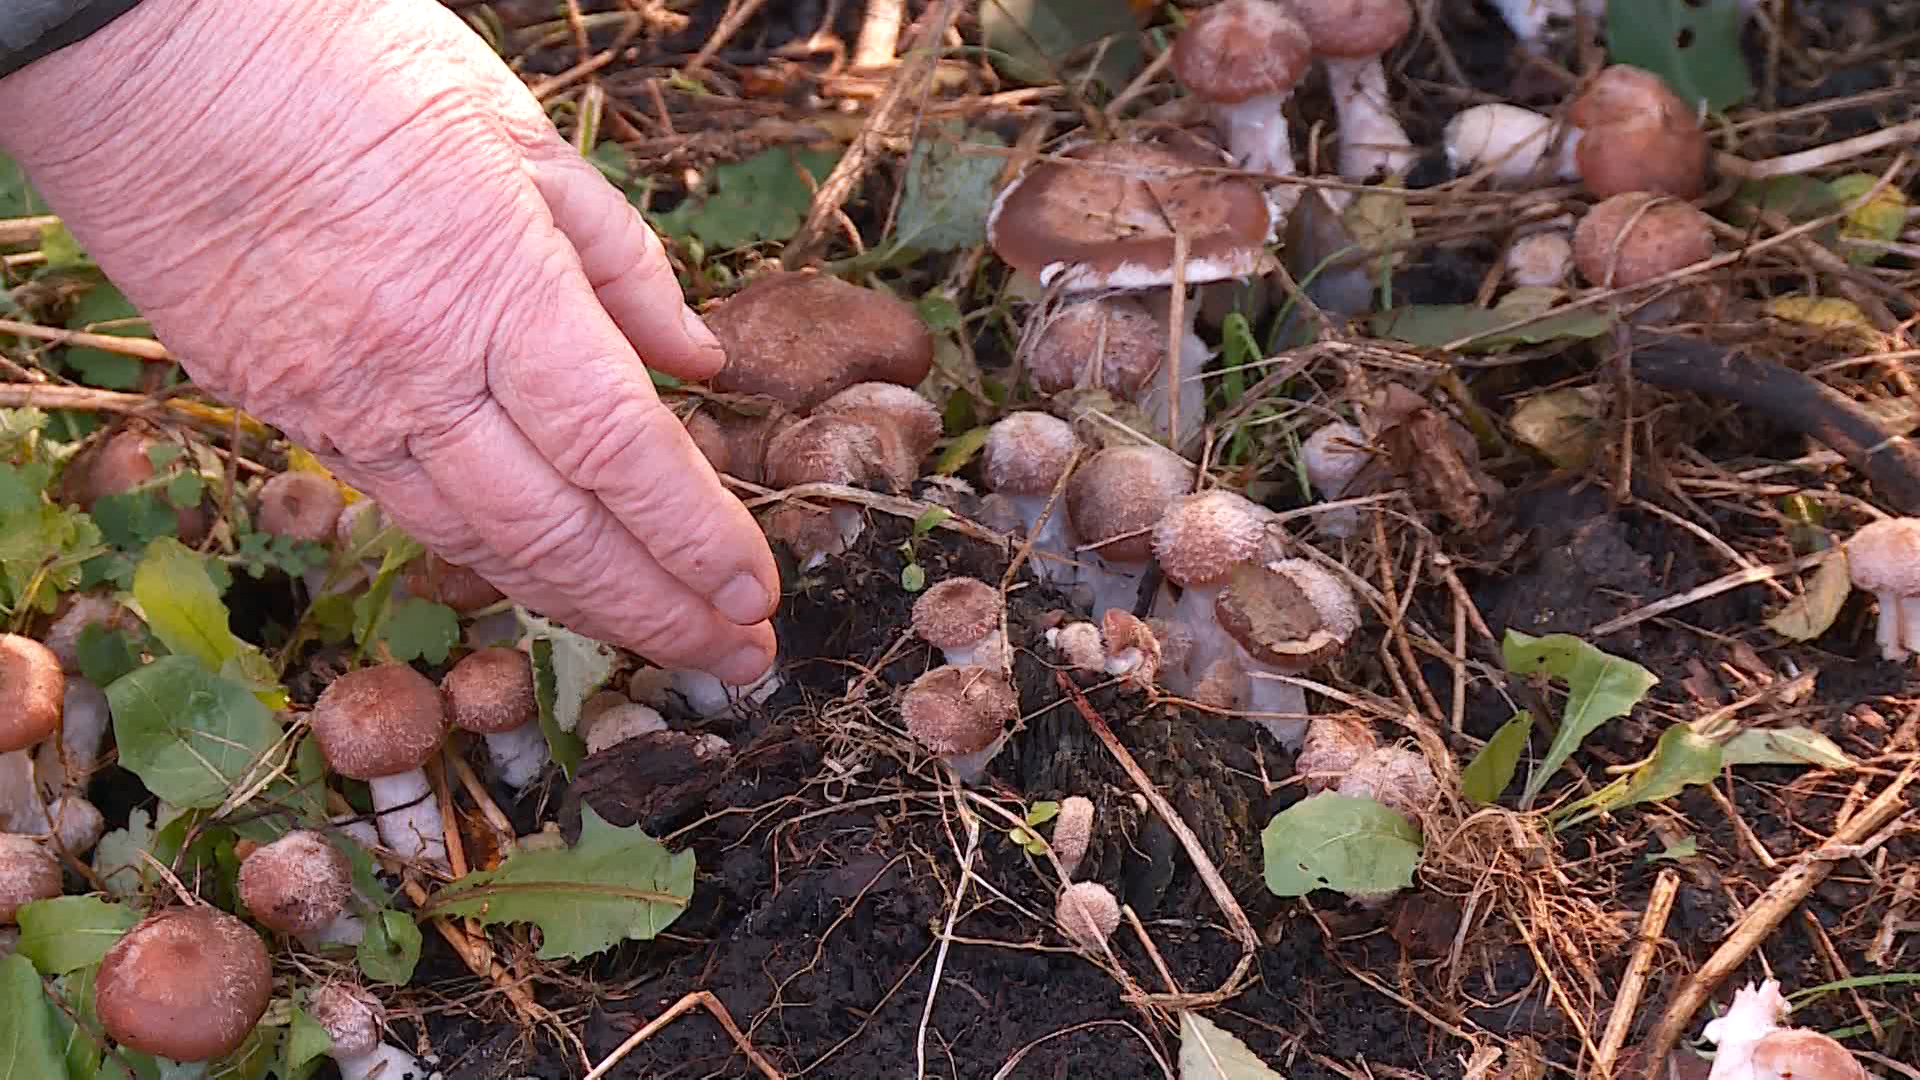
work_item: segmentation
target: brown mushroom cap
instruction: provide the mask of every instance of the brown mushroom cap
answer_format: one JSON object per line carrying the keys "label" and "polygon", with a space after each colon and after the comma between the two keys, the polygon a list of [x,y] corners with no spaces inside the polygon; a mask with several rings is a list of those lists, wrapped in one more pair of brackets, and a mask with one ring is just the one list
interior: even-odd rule
{"label": "brown mushroom cap", "polygon": [[52,650],[34,639],[9,633],[0,635],[0,753],[35,747],[59,729],[67,680],[58,657]]}
{"label": "brown mushroom cap", "polygon": [[1689,200],[1706,191],[1709,141],[1694,112],[1657,74],[1629,65],[1617,64],[1606,67],[1568,107],[1568,123],[1583,132],[1575,153],[1584,185],[1595,197],[1607,198],[1633,191],[1670,195]]}
{"label": "brown mushroom cap", "polygon": [[539,715],[531,660],[527,654],[515,648],[494,646],[478,650],[461,659],[444,677],[441,684],[451,722],[464,730],[483,735],[504,733],[536,721]]}
{"label": "brown mushroom cap", "polygon": [[108,1035],[123,1047],[184,1062],[206,1061],[224,1056],[239,1047],[265,1012],[272,991],[269,958],[261,939],[243,921],[208,905],[198,905],[159,912],[138,923],[107,951],[96,974],[94,1009]]}
{"label": "brown mushroom cap", "polygon": [[1439,783],[1425,757],[1417,751],[1397,746],[1387,746],[1373,750],[1361,756],[1350,765],[1335,789],[1341,795],[1368,798],[1400,813],[1417,816],[1433,805],[1440,795]]}
{"label": "brown mushroom cap", "polygon": [[1256,557],[1262,548],[1269,513],[1242,494],[1224,489],[1213,489],[1190,495],[1174,503],[1156,525],[1152,535],[1155,558],[1168,578],[1182,587],[1211,584],[1225,579],[1234,566]]}
{"label": "brown mushroom cap", "polygon": [[1042,496],[1051,494],[1066,471],[1078,446],[1078,440],[1071,423],[1038,410],[1011,413],[991,426],[981,451],[983,475],[989,491],[1010,496]]}
{"label": "brown mushroom cap", "polygon": [[1326,661],[1341,651],[1360,623],[1359,610],[1349,586],[1316,563],[1302,559],[1284,559],[1261,564],[1245,562],[1234,568],[1215,605],[1215,616],[1222,628],[1259,663],[1287,671],[1302,671]]}
{"label": "brown mushroom cap", "polygon": [[1172,65],[1176,79],[1190,92],[1213,103],[1235,104],[1262,95],[1288,95],[1309,69],[1317,43],[1291,5],[1268,0],[1225,0],[1195,15],[1174,44]]}
{"label": "brown mushroom cap", "polygon": [[901,440],[891,437],[885,427],[865,417],[843,413],[812,416],[781,431],[768,443],[765,477],[768,487],[783,489],[809,483],[830,483],[862,487],[876,485],[892,491],[905,490],[913,477],[900,478],[898,461],[903,455]]}
{"label": "brown mushroom cap", "polygon": [[1122,293],[1068,304],[1046,322],[1027,359],[1029,377],[1035,389],[1044,394],[1054,394],[1080,385],[1097,385],[1119,398],[1136,399],[1163,365],[1169,341],[1167,326],[1144,301]]}
{"label": "brown mushroom cap", "polygon": [[327,1033],[331,1042],[330,1055],[336,1059],[349,1059],[372,1054],[381,1044],[386,1011],[378,999],[360,988],[341,983],[328,983],[313,990],[308,996],[305,1010]]}
{"label": "brown mushroom cap", "polygon": [[0,833],[0,925],[15,924],[17,910],[27,903],[61,896],[63,888],[61,867],[54,855],[31,837],[10,833]]}
{"label": "brown mushroom cap", "polygon": [[1139,445],[1111,446],[1089,457],[1071,476],[1065,493],[1073,529],[1105,559],[1125,563],[1144,563],[1154,555],[1152,530],[1171,505],[1191,488],[1194,472],[1185,460],[1162,448]]}
{"label": "brown mushroom cap", "polygon": [[273,535],[320,543],[331,538],[345,503],[338,485],[329,477],[309,471],[289,471],[274,476],[263,485],[258,496],[257,524],[261,530]]}
{"label": "brown mushroom cap", "polygon": [[1311,793],[1335,788],[1353,765],[1377,748],[1377,739],[1370,725],[1362,718],[1348,714],[1324,714],[1314,716],[1308,724],[1295,764],[1295,771],[1303,780],[1305,788]]}
{"label": "brown mushroom cap", "polygon": [[989,241],[1003,262],[1051,287],[1058,279],[1068,289],[1156,287],[1171,284],[1176,230],[1188,239],[1185,280],[1189,284],[1249,276],[1261,269],[1275,224],[1273,212],[1260,186],[1243,178],[1195,171],[1232,167],[1232,159],[1217,149],[1146,142],[1087,142],[1055,154],[1064,161],[1036,160],[998,194],[988,220]]}
{"label": "brown mushroom cap", "polygon": [[975,665],[942,665],[927,672],[910,685],[901,698],[901,714],[908,733],[929,752],[944,757],[976,753],[992,745],[1002,734],[1006,725],[1019,717],[1019,700],[1015,691],[1001,672]]}
{"label": "brown mushroom cap", "polygon": [[[84,454],[69,470],[72,497],[85,509],[91,510],[97,500],[108,495],[123,494],[154,478],[157,471],[148,452],[161,443],[151,433],[154,429],[140,422],[135,422],[115,433]],[[204,536],[209,523],[206,514],[198,507],[176,508],[177,532],[182,539],[192,544]]]}
{"label": "brown mushroom cap", "polygon": [[346,908],[352,897],[352,871],[348,858],[322,835],[308,830],[295,830],[245,856],[237,877],[239,895],[246,908],[258,922],[279,932],[297,935],[310,934],[327,926]]}
{"label": "brown mushroom cap", "polygon": [[1105,886],[1095,882],[1079,882],[1067,885],[1056,902],[1055,920],[1065,934],[1083,948],[1098,951],[1118,927],[1121,915],[1117,899]]}
{"label": "brown mushroom cap", "polygon": [[1574,238],[1574,259],[1582,278],[1595,287],[1631,287],[1711,257],[1714,250],[1713,231],[1706,215],[1689,204],[1646,192],[1632,192],[1608,198],[1591,209],[1576,227]]}
{"label": "brown mushroom cap", "polygon": [[1664,126],[1695,126],[1695,114],[1658,75],[1644,69],[1624,64],[1614,64],[1604,68],[1568,106],[1567,122],[1577,128],[1588,129],[1622,123],[1652,123]]}
{"label": "brown mushroom cap", "polygon": [[763,415],[753,416],[722,410],[700,410],[688,416],[684,423],[689,435],[715,470],[751,483],[762,483],[768,444],[773,437],[800,419],[777,405]]}
{"label": "brown mushroom cap", "polygon": [[849,387],[820,403],[814,410],[813,417],[847,416],[872,424],[881,430],[888,452],[885,471],[899,488],[906,489],[918,477],[920,463],[938,442],[943,432],[943,422],[939,410],[929,401],[910,388],[889,383],[866,382]]}
{"label": "brown mushroom cap", "polygon": [[985,582],[969,577],[956,577],[944,580],[928,589],[915,603],[912,610],[912,626],[917,636],[938,649],[959,648],[979,642],[999,629],[1002,600],[997,590]]}
{"label": "brown mushroom cap", "polygon": [[1412,6],[1405,0],[1290,0],[1293,14],[1308,33],[1315,54],[1342,59],[1357,59],[1381,56],[1404,40],[1412,25]]}
{"label": "brown mushroom cap", "polygon": [[1071,875],[1083,860],[1091,844],[1096,807],[1085,796],[1073,795],[1061,801],[1050,842],[1056,856],[1067,874]]}
{"label": "brown mushroom cap", "polygon": [[1920,518],[1904,517],[1877,520],[1856,530],[1846,542],[1845,550],[1853,583],[1857,588],[1877,592],[1889,592],[1903,596],[1920,596]]}
{"label": "brown mushroom cap", "polygon": [[403,573],[402,579],[410,594],[444,605],[461,614],[470,614],[505,599],[504,594],[474,570],[448,561],[429,552],[411,562]]}
{"label": "brown mushroom cap", "polygon": [[1753,1047],[1751,1059],[1754,1077],[1776,1077],[1794,1080],[1868,1080],[1868,1073],[1855,1057],[1838,1042],[1826,1034],[1806,1029],[1792,1028],[1775,1031],[1761,1038]]}
{"label": "brown mushroom cap", "polygon": [[447,731],[445,703],[435,683],[405,664],[389,663],[349,672],[334,680],[319,697],[310,714],[310,726],[326,760],[336,773],[354,779],[366,780],[408,772],[421,767],[443,744]]}
{"label": "brown mushroom cap", "polygon": [[872,380],[913,387],[932,369],[933,338],[912,307],[899,299],[822,274],[778,271],[755,280],[706,315],[705,321],[727,351],[727,364],[709,383],[721,392],[771,396],[792,410],[803,412],[848,386]]}

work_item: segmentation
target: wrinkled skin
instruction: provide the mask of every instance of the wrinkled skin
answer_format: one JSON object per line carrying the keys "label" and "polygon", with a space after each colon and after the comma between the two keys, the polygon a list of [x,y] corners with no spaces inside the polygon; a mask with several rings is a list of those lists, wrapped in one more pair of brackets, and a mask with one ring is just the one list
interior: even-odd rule
{"label": "wrinkled skin", "polygon": [[687,307],[659,242],[636,212],[555,131],[536,100],[476,35],[434,0],[308,0],[276,4],[149,0],[89,38],[0,80],[0,148],[20,160],[49,202],[205,389],[281,427],[443,557],[477,570],[504,592],[583,633],[620,643],[666,666],[697,668],[738,684],[758,677],[773,659],[777,570],[762,534],[654,395],[646,366],[687,379],[707,378],[724,362],[719,346]]}

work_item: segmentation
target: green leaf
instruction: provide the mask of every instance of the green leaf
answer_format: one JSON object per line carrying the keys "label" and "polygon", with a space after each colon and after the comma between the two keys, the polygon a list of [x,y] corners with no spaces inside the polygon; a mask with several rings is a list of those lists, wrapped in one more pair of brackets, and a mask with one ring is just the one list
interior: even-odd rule
{"label": "green leaf", "polygon": [[571,780],[585,752],[585,744],[576,732],[582,706],[587,698],[604,686],[614,670],[614,654],[604,645],[518,608],[517,612],[525,634],[532,639],[530,652],[536,680],[536,697],[540,710],[540,722],[552,756]]}
{"label": "green leaf", "polygon": [[1642,858],[1650,863],[1665,861],[1681,861],[1698,855],[1698,842],[1694,837],[1685,836],[1671,843],[1664,844],[1660,852],[1650,852]]}
{"label": "green leaf", "polygon": [[1830,769],[1853,769],[1858,764],[1829,738],[1804,726],[1795,725],[1781,728],[1758,728],[1741,731],[1722,744],[1723,763],[1728,766],[1761,765],[1813,766]]}
{"label": "green leaf", "polygon": [[1529,711],[1521,710],[1498,730],[1461,774],[1462,792],[1467,799],[1482,805],[1493,804],[1514,778],[1520,758],[1526,748],[1533,719]]}
{"label": "green leaf", "polygon": [[912,535],[916,538],[927,535],[944,522],[953,517],[952,511],[943,506],[932,506],[917,516],[912,527]]}
{"label": "green leaf", "polygon": [[149,811],[137,808],[130,811],[127,827],[107,832],[96,845],[92,858],[92,868],[110,895],[124,899],[138,897],[153,883],[159,880],[157,869],[141,855],[151,851],[155,840],[152,817]]}
{"label": "green leaf", "polygon": [[59,593],[78,589],[83,579],[83,565],[101,552],[102,536],[92,517],[80,511],[53,503],[46,493],[53,472],[47,463],[16,465],[0,459],[0,608],[11,614],[26,610],[50,613],[56,608]]}
{"label": "green leaf", "polygon": [[1606,22],[1608,51],[1611,62],[1640,67],[1661,76],[1690,109],[1703,99],[1710,110],[1723,111],[1743,101],[1751,93],[1752,85],[1741,41],[1745,15],[1738,0],[1608,0]]}
{"label": "green leaf", "polygon": [[142,656],[132,637],[126,630],[92,622],[84,627],[75,642],[75,654],[81,675],[96,686],[104,687],[141,665]]}
{"label": "green leaf", "polygon": [[16,912],[21,933],[17,947],[45,975],[62,975],[100,963],[106,953],[140,917],[125,904],[107,902],[93,896],[66,896],[24,904]]}
{"label": "green leaf", "polygon": [[459,616],[452,608],[419,598],[410,598],[394,606],[388,618],[381,627],[380,635],[395,659],[405,663],[419,658],[436,665],[445,662],[450,652],[460,641]]}
{"label": "green leaf", "polygon": [[801,226],[811,202],[813,190],[835,165],[840,152],[774,147],[739,162],[719,165],[711,171],[711,188],[705,195],[691,195],[672,210],[651,216],[656,227],[676,237],[691,238],[709,250],[725,250],[768,241],[785,241]]}
{"label": "green leaf", "polygon": [[952,476],[965,467],[982,449],[990,434],[990,426],[982,425],[972,427],[950,440],[937,457],[934,470],[935,475]]}
{"label": "green leaf", "polygon": [[1441,348],[1462,340],[1461,352],[1496,352],[1513,346],[1596,338],[1607,332],[1610,322],[1606,315],[1588,307],[1543,317],[1512,330],[1499,329],[1536,312],[1464,305],[1414,305],[1377,313],[1368,322],[1374,335],[1428,348]]}
{"label": "green leaf", "polygon": [[688,850],[675,854],[636,826],[621,828],[606,823],[590,806],[584,806],[580,839],[572,848],[560,850],[520,849],[495,870],[468,874],[435,896],[428,905],[432,911],[474,917],[488,925],[505,922],[534,923],[542,931],[541,959],[580,959],[626,940],[650,940],[679,917],[692,893],[696,857]]}
{"label": "green leaf", "polygon": [[63,1047],[54,1019],[54,1009],[46,999],[40,974],[25,956],[15,954],[0,957],[0,1076],[58,1080],[66,1075]]}
{"label": "green leaf", "polygon": [[1133,18],[1127,4],[1118,2],[1090,3],[1085,0],[983,0],[977,13],[985,46],[993,52],[994,65],[1011,79],[1031,83],[1053,83],[1060,73],[1057,66],[1067,55],[1108,37],[1106,52],[1096,74],[1109,91],[1121,88],[1141,62],[1142,55]]}
{"label": "green leaf", "polygon": [[290,1070],[300,1070],[329,1054],[332,1048],[331,1037],[324,1027],[303,1008],[296,1006],[292,1011],[284,1053],[285,1066]]}
{"label": "green leaf", "polygon": [[1329,791],[1312,796],[1275,815],[1263,831],[1264,875],[1268,889],[1278,896],[1303,896],[1317,889],[1331,889],[1350,896],[1394,892],[1411,884],[1423,843],[1419,828],[1405,817],[1373,800]]}
{"label": "green leaf", "polygon": [[910,593],[918,593],[925,587],[926,577],[925,569],[917,562],[909,562],[901,571],[900,580],[903,591]]}
{"label": "green leaf", "polygon": [[[102,283],[86,292],[75,305],[67,324],[67,329],[119,337],[153,340],[154,334],[131,302],[111,283]],[[69,347],[63,361],[78,372],[83,382],[106,389],[133,390],[140,386],[145,362],[137,358],[92,347]]]}
{"label": "green leaf", "polygon": [[47,205],[33,188],[23,168],[10,158],[0,154],[0,217],[24,217],[41,215],[49,212]]}
{"label": "green leaf", "polygon": [[420,955],[422,935],[415,921],[404,912],[383,909],[365,919],[365,931],[357,950],[356,959],[361,970],[368,978],[378,982],[403,985],[411,980]]}
{"label": "green leaf", "polygon": [[1678,794],[1688,786],[1711,782],[1718,774],[1722,765],[1721,747],[1695,733],[1688,724],[1674,724],[1663,733],[1652,754],[1633,771],[1585,797],[1559,809],[1553,816],[1557,827],[1569,827],[1599,815],[1637,804],[1660,801]]}
{"label": "green leaf", "polygon": [[[55,991],[66,1007],[54,1009],[55,1022],[60,1031],[69,1077],[90,1078],[94,1080],[131,1080],[130,1074],[116,1061],[103,1063],[105,1048],[94,1006],[94,989],[98,966],[87,966],[53,980]],[[122,1059],[134,1061],[144,1056],[123,1054]]]}
{"label": "green leaf", "polygon": [[969,146],[1005,147],[1004,141],[989,131],[970,129],[952,122],[924,128],[908,159],[905,189],[894,229],[884,246],[896,251],[923,253],[947,252],[977,246],[985,242],[985,225],[1004,160],[1000,156],[969,152]]}
{"label": "green leaf", "polygon": [[1512,673],[1524,675],[1543,671],[1567,684],[1569,695],[1566,709],[1547,752],[1528,779],[1522,795],[1522,806],[1531,804],[1550,779],[1590,733],[1609,720],[1628,714],[1659,680],[1642,665],[1607,654],[1575,636],[1562,634],[1534,637],[1509,629],[1503,642],[1504,663]]}
{"label": "green leaf", "polygon": [[1179,1080],[1283,1080],[1282,1076],[1263,1061],[1238,1038],[1195,1012],[1181,1012],[1181,1039],[1178,1057]]}
{"label": "green leaf", "polygon": [[[1906,226],[1908,215],[1908,200],[1896,181],[1880,187],[1880,176],[1856,171],[1827,182],[1838,203],[1851,207],[1840,225],[1841,238],[1891,243],[1898,240]],[[1873,265],[1885,257],[1888,251],[1876,247],[1847,245],[1844,251],[1848,261],[1856,265]],[[1863,204],[1859,201],[1874,192]]]}
{"label": "green leaf", "polygon": [[209,575],[203,558],[174,538],[164,537],[152,541],[134,572],[132,593],[155,636],[174,654],[193,658],[209,671],[219,671],[224,664],[243,650],[244,644],[230,630],[229,613]]}
{"label": "green leaf", "polygon": [[149,791],[178,807],[218,807],[232,792],[246,785],[262,758],[283,733],[272,712],[246,686],[208,671],[192,660],[178,655],[164,657],[106,687],[121,764],[138,775]]}

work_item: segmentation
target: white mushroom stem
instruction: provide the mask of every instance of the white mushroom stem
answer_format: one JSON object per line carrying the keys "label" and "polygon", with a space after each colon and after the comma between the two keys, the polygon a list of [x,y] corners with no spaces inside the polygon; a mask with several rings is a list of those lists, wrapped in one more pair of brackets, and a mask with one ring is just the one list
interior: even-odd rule
{"label": "white mushroom stem", "polygon": [[1001,634],[997,630],[970,644],[940,650],[947,663],[958,666],[982,666],[997,669],[1004,669],[1010,664],[1011,654]]}
{"label": "white mushroom stem", "polygon": [[105,832],[104,816],[86,797],[71,792],[59,796],[48,806],[51,819],[46,830],[53,835],[68,853],[77,857],[89,854]]}
{"label": "white mushroom stem", "polygon": [[347,1057],[335,1056],[334,1060],[343,1080],[423,1080],[429,1073],[417,1058],[404,1050],[389,1043],[382,1042],[371,1052],[361,1055]]}
{"label": "white mushroom stem", "polygon": [[1093,551],[1079,552],[1081,563],[1081,580],[1088,588],[1091,595],[1091,613],[1097,620],[1109,610],[1117,608],[1131,613],[1138,601],[1140,586],[1147,570],[1147,564],[1119,563],[1106,560]]}
{"label": "white mushroom stem", "polygon": [[26,749],[0,754],[0,829],[9,832],[36,835],[45,834],[50,826],[34,777],[34,763],[32,753]]}
{"label": "white mushroom stem", "polygon": [[707,673],[693,670],[674,671],[671,676],[671,687],[682,695],[697,716],[708,718],[724,715],[743,705],[757,707],[785,685],[776,666],[759,680],[747,687],[734,687]]}
{"label": "white mushroom stem", "polygon": [[[1033,555],[1027,561],[1038,581],[1068,586],[1078,579],[1080,555],[1075,551],[1078,541],[1073,532],[1064,497],[1055,501],[1051,513],[1046,512],[1050,495],[1001,495],[1002,500],[1018,516],[1031,543]],[[1054,555],[1059,558],[1043,558],[1042,553]]]}
{"label": "white mushroom stem", "polygon": [[1301,745],[1310,719],[1304,689],[1285,678],[1288,673],[1256,661],[1241,648],[1239,658],[1249,677],[1249,689],[1246,710],[1262,726],[1285,748],[1295,751]]}
{"label": "white mushroom stem", "polygon": [[524,790],[536,779],[550,758],[549,748],[539,722],[526,723],[507,731],[483,735],[495,773],[503,782],[516,791]]}
{"label": "white mushroom stem", "polygon": [[[1580,134],[1576,128],[1564,137],[1551,117],[1522,107],[1504,103],[1491,103],[1466,108],[1451,119],[1444,132],[1444,146],[1449,165],[1457,174],[1488,169],[1494,183],[1509,185],[1537,181],[1578,179],[1579,173],[1575,152]],[[1554,158],[1545,167],[1541,164],[1551,154]]]}
{"label": "white mushroom stem", "polygon": [[1237,646],[1220,625],[1215,615],[1215,606],[1225,585],[1225,580],[1211,584],[1200,584],[1185,588],[1178,599],[1165,611],[1164,616],[1169,623],[1186,630],[1190,644],[1183,672],[1177,673],[1170,681],[1177,692],[1186,694],[1215,661],[1228,657]]}
{"label": "white mushroom stem", "polygon": [[103,691],[83,678],[68,676],[64,698],[60,737],[43,742],[35,752],[38,775],[42,790],[49,798],[84,785],[100,758],[111,719],[109,703]]}
{"label": "white mushroom stem", "polygon": [[1383,66],[1378,57],[1356,58],[1327,57],[1323,60],[1339,125],[1340,173],[1348,179],[1363,180],[1376,175],[1403,175],[1418,157],[1405,131],[1393,113]]}
{"label": "white mushroom stem", "polygon": [[1904,596],[1890,590],[1879,590],[1875,593],[1879,607],[1877,635],[1884,659],[1891,661],[1903,661],[1920,651],[1920,595]]}
{"label": "white mushroom stem", "polygon": [[[1197,321],[1202,305],[1195,297],[1184,305],[1184,321],[1179,347],[1177,374],[1180,431],[1170,432],[1170,396],[1167,392],[1168,371],[1164,368],[1153,376],[1136,401],[1145,413],[1157,433],[1169,436],[1176,447],[1188,445],[1199,432],[1205,419],[1205,388],[1202,373],[1214,354],[1197,332]],[[1169,322],[1171,314],[1171,289],[1159,289],[1147,295],[1163,323]]]}
{"label": "white mushroom stem", "polygon": [[953,773],[957,780],[965,784],[976,784],[985,774],[986,768],[1007,742],[1007,736],[1003,733],[984,749],[967,754],[943,755],[941,759]]}
{"label": "white mushroom stem", "polygon": [[417,768],[367,781],[376,815],[376,824],[382,844],[406,860],[446,865],[447,859],[443,819],[423,769]]}
{"label": "white mushroom stem", "polygon": [[300,938],[310,948],[330,946],[358,946],[364,937],[365,924],[358,914],[349,910],[343,911],[324,927]]}
{"label": "white mushroom stem", "polygon": [[1213,109],[1215,123],[1226,135],[1229,151],[1240,166],[1249,171],[1280,176],[1293,176],[1298,171],[1291,149],[1289,130],[1283,107],[1287,99],[1285,95],[1271,94],[1257,96],[1232,104],[1214,104]]}

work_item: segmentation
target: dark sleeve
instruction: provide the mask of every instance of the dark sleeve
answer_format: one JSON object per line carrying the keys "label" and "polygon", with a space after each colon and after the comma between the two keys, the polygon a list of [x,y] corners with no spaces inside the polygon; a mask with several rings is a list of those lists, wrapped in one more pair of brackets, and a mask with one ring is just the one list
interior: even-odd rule
{"label": "dark sleeve", "polygon": [[0,78],[94,33],[136,6],[139,0],[0,0]]}

